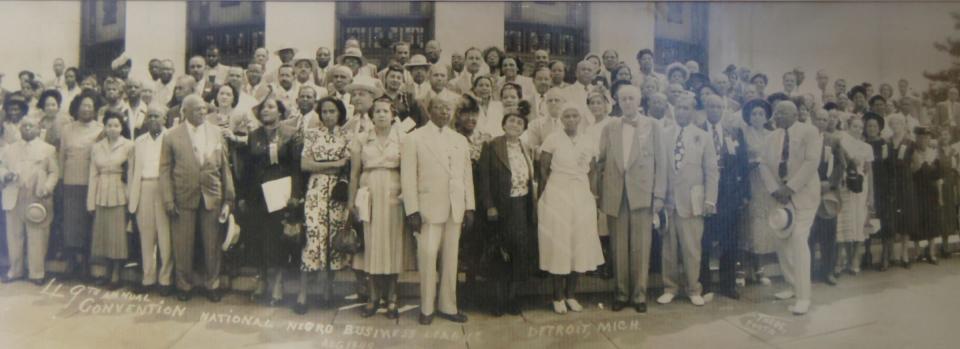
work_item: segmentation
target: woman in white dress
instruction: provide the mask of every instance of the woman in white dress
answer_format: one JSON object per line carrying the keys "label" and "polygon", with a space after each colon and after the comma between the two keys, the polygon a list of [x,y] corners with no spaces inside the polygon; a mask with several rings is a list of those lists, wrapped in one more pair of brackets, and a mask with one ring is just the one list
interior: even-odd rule
{"label": "woman in white dress", "polygon": [[553,309],[559,314],[566,313],[568,308],[573,311],[581,311],[582,307],[574,297],[579,273],[591,271],[604,262],[597,229],[595,172],[596,168],[595,157],[596,149],[591,138],[578,132],[582,116],[575,104],[567,104],[562,107],[561,122],[565,130],[548,135],[542,146],[539,163],[542,179],[543,190],[539,203],[538,219],[540,223],[538,231],[540,259],[540,269],[551,274],[554,286]]}
{"label": "woman in white dress", "polygon": [[[872,162],[874,158],[873,148],[863,140],[864,122],[858,118],[851,118],[848,123],[846,132],[841,134],[840,138],[841,146],[847,153],[848,157],[847,171],[856,173],[863,176],[861,188],[851,188],[843,181],[839,190],[840,210],[838,216],[837,228],[838,258],[834,273],[838,274],[845,269],[855,276],[860,270],[860,262],[863,252],[863,243],[867,238],[864,227],[868,217],[868,199],[872,181],[871,174]],[[856,193],[854,189],[861,189]]]}

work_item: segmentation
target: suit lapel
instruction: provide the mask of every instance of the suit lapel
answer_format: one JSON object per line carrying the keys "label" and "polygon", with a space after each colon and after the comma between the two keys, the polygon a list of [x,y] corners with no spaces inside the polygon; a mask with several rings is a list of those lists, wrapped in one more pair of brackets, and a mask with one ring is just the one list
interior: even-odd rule
{"label": "suit lapel", "polygon": [[619,166],[617,167],[623,172],[626,168],[623,157],[623,143],[622,139],[623,135],[622,129],[624,126],[622,120],[616,120],[619,124],[618,126],[612,134],[610,140],[612,142],[611,147],[613,154],[614,162]]}
{"label": "suit lapel", "polygon": [[510,168],[509,157],[507,147],[506,139],[501,138],[494,141],[493,146],[498,159],[502,162],[505,167],[509,169]]}

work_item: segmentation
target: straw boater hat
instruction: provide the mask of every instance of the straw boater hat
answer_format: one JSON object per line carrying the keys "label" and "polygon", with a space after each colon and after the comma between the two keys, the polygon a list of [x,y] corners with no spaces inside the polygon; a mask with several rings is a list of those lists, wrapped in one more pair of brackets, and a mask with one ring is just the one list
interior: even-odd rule
{"label": "straw boater hat", "polygon": [[417,54],[412,56],[408,62],[404,66],[404,68],[408,69],[416,67],[428,67],[432,65],[427,61],[425,56],[421,54]]}
{"label": "straw boater hat", "polygon": [[132,61],[130,57],[128,57],[125,53],[121,53],[121,55],[112,61],[110,66],[112,70],[116,70],[120,68],[125,65],[132,65]]}
{"label": "straw boater hat", "polygon": [[292,62],[291,60],[293,66],[294,66],[301,61],[308,61],[311,65],[311,67],[316,68],[317,64],[313,57],[310,57],[304,54],[298,54],[293,58]]}
{"label": "straw boater hat", "polygon": [[295,47],[287,46],[286,46],[278,49],[273,53],[279,57],[281,52],[284,51],[288,50],[292,51],[294,55],[296,55],[298,51]]}
{"label": "straw boater hat", "polygon": [[767,222],[773,233],[777,237],[781,239],[786,239],[790,237],[795,226],[796,214],[796,209],[792,201],[785,205],[775,201],[772,209],[767,212]]}
{"label": "straw boater hat", "polygon": [[27,221],[35,224],[39,224],[43,222],[47,217],[48,213],[46,209],[42,204],[38,203],[34,203],[27,206],[26,211],[24,215]]}
{"label": "straw boater hat", "polygon": [[346,49],[342,55],[337,58],[337,64],[344,64],[344,59],[349,58],[355,58],[360,60],[360,66],[362,67],[367,65],[367,60],[363,56],[362,51],[358,48],[351,47]]}
{"label": "straw boater hat", "polygon": [[365,90],[371,93],[374,99],[379,97],[383,95],[383,89],[379,85],[379,81],[371,77],[363,75],[361,75],[354,78],[353,80],[345,89],[348,93],[352,93],[357,90]]}
{"label": "straw boater hat", "polygon": [[831,219],[836,218],[840,207],[840,202],[837,196],[834,192],[827,192],[822,195],[821,200],[821,204],[817,212],[817,216],[826,219]]}

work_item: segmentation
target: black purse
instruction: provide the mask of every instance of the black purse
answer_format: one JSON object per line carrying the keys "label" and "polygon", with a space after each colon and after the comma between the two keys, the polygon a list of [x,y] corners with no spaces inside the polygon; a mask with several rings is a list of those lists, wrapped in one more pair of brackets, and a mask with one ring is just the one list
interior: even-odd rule
{"label": "black purse", "polygon": [[338,203],[347,204],[348,198],[348,189],[350,169],[350,164],[344,166],[338,174],[338,179],[331,192],[331,200]]}
{"label": "black purse", "polygon": [[363,229],[363,223],[349,218],[342,228],[335,232],[331,239],[331,247],[336,251],[347,254],[354,254],[362,252],[364,248]]}
{"label": "black purse", "polygon": [[854,193],[862,193],[863,189],[864,176],[857,172],[856,169],[848,169],[845,178],[845,183],[848,189],[849,190]]}

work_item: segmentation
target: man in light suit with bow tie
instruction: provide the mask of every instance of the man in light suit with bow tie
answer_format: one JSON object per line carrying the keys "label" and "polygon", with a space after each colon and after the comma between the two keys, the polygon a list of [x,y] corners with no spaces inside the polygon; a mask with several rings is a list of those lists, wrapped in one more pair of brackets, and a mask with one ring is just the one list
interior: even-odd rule
{"label": "man in light suit with bow tie", "polygon": [[635,86],[627,85],[620,89],[618,97],[623,111],[623,117],[609,123],[601,133],[598,157],[598,166],[601,170],[600,194],[599,203],[601,211],[608,216],[608,226],[616,283],[615,298],[611,310],[620,311],[630,303],[640,313],[646,312],[646,292],[651,248],[653,216],[663,208],[666,192],[668,164],[661,139],[661,129],[657,120],[640,115],[641,92]]}
{"label": "man in light suit with bow tie", "polygon": [[793,288],[775,294],[778,299],[790,299],[796,297],[797,302],[788,309],[796,315],[806,314],[811,302],[810,250],[807,243],[817,210],[820,204],[820,183],[817,171],[820,163],[822,140],[817,129],[810,124],[798,122],[798,108],[791,100],[776,103],[773,116],[778,128],[767,137],[766,151],[760,166],[760,173],[766,189],[781,204],[793,203],[796,209],[793,230],[788,238],[778,241],[777,254],[785,279]]}
{"label": "man in light suit with bow tie", "polygon": [[[718,191],[719,172],[716,152],[713,141],[709,134],[691,123],[695,116],[693,97],[684,96],[679,98],[675,108],[677,125],[666,130],[665,149],[672,159],[671,175],[667,176],[668,181],[666,207],[668,211],[669,223],[663,238],[662,258],[663,280],[665,288],[664,294],[657,299],[658,303],[665,304],[670,303],[678,292],[680,283],[679,276],[681,270],[686,278],[686,294],[694,305],[701,306],[705,304],[699,279],[701,271],[701,246],[704,230],[704,217],[715,214]],[[678,248],[681,252],[683,269],[679,269]]]}
{"label": "man in light suit with bow tie", "polygon": [[182,301],[189,300],[192,288],[194,241],[198,229],[201,236],[205,269],[204,289],[206,297],[213,302],[219,302],[219,273],[222,254],[220,247],[224,238],[220,228],[229,214],[235,195],[227,154],[226,146],[220,127],[205,122],[206,104],[199,96],[191,95],[184,99],[181,112],[186,122],[179,124],[168,132],[162,141],[159,174],[163,203],[171,222],[176,285],[179,292],[177,298]]}
{"label": "man in light suit with bow tie", "polygon": [[[420,278],[421,311],[418,322],[423,325],[431,324],[436,303],[438,317],[459,323],[467,322],[467,317],[458,310],[456,294],[459,241],[462,227],[468,228],[472,225],[475,203],[472,170],[467,139],[448,126],[454,107],[454,103],[441,96],[435,96],[425,102],[431,122],[408,134],[402,142],[401,165],[401,187],[407,225],[417,238],[417,253]],[[441,264],[439,294],[437,290],[437,260],[439,254]]]}

